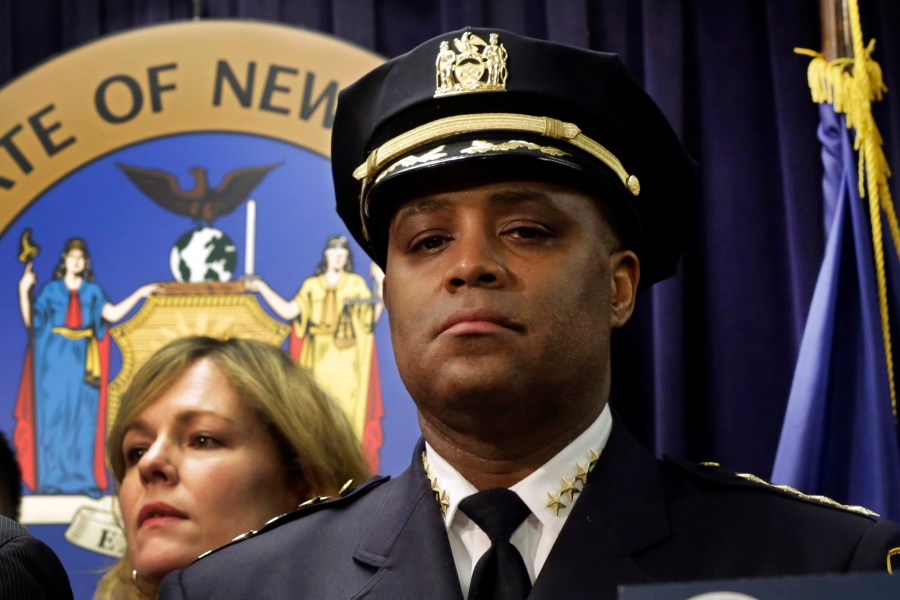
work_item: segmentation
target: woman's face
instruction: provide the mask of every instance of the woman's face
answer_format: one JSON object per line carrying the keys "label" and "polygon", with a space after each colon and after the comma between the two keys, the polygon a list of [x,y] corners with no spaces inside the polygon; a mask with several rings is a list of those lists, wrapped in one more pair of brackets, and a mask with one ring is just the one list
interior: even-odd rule
{"label": "woman's face", "polygon": [[206,358],[193,365],[158,399],[141,412],[125,434],[122,445],[126,468],[119,492],[119,498],[133,564],[139,575],[152,581],[160,581],[168,572],[185,567],[202,553],[227,543],[241,533],[258,528],[271,518],[295,508],[300,499],[294,485],[287,481],[275,443],[259,418],[245,406],[215,364]]}
{"label": "woman's face", "polygon": [[327,248],[324,252],[327,267],[331,270],[343,270],[348,261],[349,253],[349,249],[340,246]]}
{"label": "woman's face", "polygon": [[76,248],[68,251],[65,256],[65,266],[66,270],[69,274],[78,275],[84,271],[86,263],[84,252],[81,250]]}

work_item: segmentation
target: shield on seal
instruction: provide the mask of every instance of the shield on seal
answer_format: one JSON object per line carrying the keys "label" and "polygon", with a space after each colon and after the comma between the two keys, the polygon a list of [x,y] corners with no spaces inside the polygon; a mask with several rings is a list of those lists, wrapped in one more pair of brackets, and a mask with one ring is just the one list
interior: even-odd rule
{"label": "shield on seal", "polygon": [[484,60],[479,53],[472,51],[468,51],[460,54],[457,58],[454,70],[454,75],[461,86],[465,89],[473,89],[479,86],[485,70]]}

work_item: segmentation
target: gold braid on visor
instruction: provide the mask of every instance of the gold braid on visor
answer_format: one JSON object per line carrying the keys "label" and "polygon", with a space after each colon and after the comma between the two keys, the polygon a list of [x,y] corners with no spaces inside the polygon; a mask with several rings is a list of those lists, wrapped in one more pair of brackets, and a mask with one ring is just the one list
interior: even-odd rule
{"label": "gold braid on visor", "polygon": [[366,197],[367,188],[386,167],[411,151],[422,146],[464,134],[491,131],[526,132],[564,141],[592,155],[612,170],[631,194],[638,197],[640,190],[640,185],[637,177],[628,173],[616,156],[600,143],[583,134],[577,125],[551,118],[512,113],[479,113],[446,117],[419,126],[387,141],[369,154],[367,160],[353,171],[353,178],[362,181],[360,196],[360,216],[365,238],[370,239],[366,224],[369,213]]}

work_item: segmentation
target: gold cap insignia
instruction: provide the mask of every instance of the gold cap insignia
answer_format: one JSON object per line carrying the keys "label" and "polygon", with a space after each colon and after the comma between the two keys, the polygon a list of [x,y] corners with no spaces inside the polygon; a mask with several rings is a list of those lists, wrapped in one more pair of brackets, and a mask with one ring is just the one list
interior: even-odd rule
{"label": "gold cap insignia", "polygon": [[434,97],[446,96],[476,92],[497,91],[505,91],[508,73],[506,63],[508,55],[503,43],[499,43],[498,34],[494,33],[490,34],[488,43],[476,35],[467,31],[460,37],[452,41],[458,52],[451,49],[449,41],[442,41],[436,61],[436,89]]}

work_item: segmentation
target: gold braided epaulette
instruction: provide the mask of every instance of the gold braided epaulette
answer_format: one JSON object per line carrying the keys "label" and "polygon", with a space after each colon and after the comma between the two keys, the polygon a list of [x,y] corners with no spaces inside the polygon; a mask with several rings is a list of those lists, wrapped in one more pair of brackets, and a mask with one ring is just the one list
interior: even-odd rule
{"label": "gold braided epaulette", "polygon": [[388,477],[379,477],[370,479],[358,487],[350,489],[354,480],[348,480],[340,489],[337,496],[319,496],[311,498],[301,503],[295,509],[272,518],[266,522],[258,529],[253,529],[235,537],[229,542],[219,547],[209,550],[198,556],[195,560],[199,560],[213,553],[228,547],[234,544],[256,536],[288,522],[312,513],[312,508],[327,504],[340,505],[344,500],[348,500],[361,495],[389,479]]}
{"label": "gold braided epaulette", "polygon": [[[754,483],[769,489],[775,490],[791,497],[817,504],[823,505],[868,517],[879,517],[879,514],[863,506],[842,504],[833,499],[823,495],[810,495],[787,485],[772,483],[750,473],[731,473],[722,469],[721,473],[742,480]],[[721,470],[718,462],[702,462],[698,465],[704,470]]]}
{"label": "gold braided epaulette", "polygon": [[844,505],[824,495],[812,495],[806,494],[790,486],[781,484],[774,484],[752,474],[746,473],[734,473],[734,476],[745,480],[754,482],[773,489],[779,490],[787,494],[796,498],[832,507],[869,517],[877,517],[881,515],[865,507],[857,505]]}

